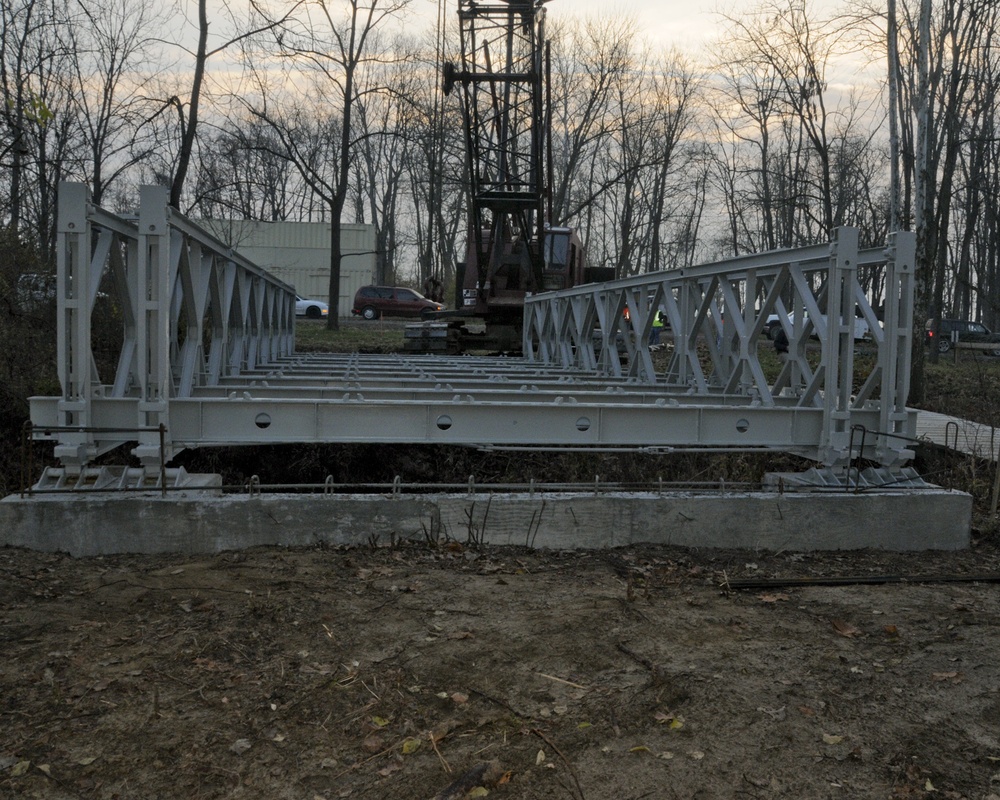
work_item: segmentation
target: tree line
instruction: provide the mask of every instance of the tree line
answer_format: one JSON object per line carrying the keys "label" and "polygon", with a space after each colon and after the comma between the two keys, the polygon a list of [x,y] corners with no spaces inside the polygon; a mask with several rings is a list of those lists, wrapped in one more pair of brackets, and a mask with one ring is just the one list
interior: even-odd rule
{"label": "tree line", "polygon": [[[1000,138],[997,133],[1000,57],[994,45],[1000,11],[993,0],[888,0],[889,6],[856,0],[824,18],[803,0],[765,0],[743,13],[717,16],[714,43],[694,57],[646,42],[635,20],[618,14],[572,20],[570,4],[549,6],[551,54],[552,223],[576,225],[587,244],[589,261],[624,276],[738,254],[822,242],[840,224],[859,227],[864,245],[882,245],[890,229],[917,229],[920,251],[917,319],[955,315],[1000,324]],[[440,64],[454,59],[455,9],[444,1],[439,25],[419,23],[410,0],[252,0],[248,5],[190,3],[190,17],[125,0],[0,0],[0,225],[53,264],[58,181],[69,179],[88,182],[95,201],[119,212],[132,209],[140,183],[167,184],[173,204],[190,216],[331,222],[331,294],[336,294],[339,271],[339,223],[369,222],[376,230],[378,279],[387,283],[448,279],[464,254],[466,165],[459,108],[440,92]]]}

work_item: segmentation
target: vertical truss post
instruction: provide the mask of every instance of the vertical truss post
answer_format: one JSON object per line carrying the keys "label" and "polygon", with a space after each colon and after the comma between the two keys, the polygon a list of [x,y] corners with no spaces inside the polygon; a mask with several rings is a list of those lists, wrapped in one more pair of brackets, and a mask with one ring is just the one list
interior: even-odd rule
{"label": "vertical truss post", "polygon": [[855,289],[857,279],[859,237],[857,228],[842,228],[835,229],[826,284],[826,308],[825,331],[820,328],[820,320],[813,321],[820,333],[824,379],[823,407],[824,431],[820,447],[825,463],[834,464],[850,459],[851,410],[854,372]]}
{"label": "vertical truss post", "polygon": [[158,464],[160,457],[160,439],[158,430],[161,423],[166,426],[167,459],[172,458],[168,405],[172,382],[170,356],[171,328],[171,292],[175,261],[172,257],[171,234],[168,218],[168,196],[166,187],[144,185],[140,190],[139,235],[139,258],[137,274],[137,339],[139,396],[136,425],[140,430],[139,443],[133,452],[144,465]]}
{"label": "vertical truss post", "polygon": [[876,452],[880,463],[891,465],[913,456],[904,446],[905,440],[897,437],[909,437],[914,434],[908,427],[908,416],[906,406],[909,390],[912,349],[914,293],[914,276],[916,252],[916,234],[911,231],[901,231],[890,234],[887,250],[884,328],[884,340],[881,345],[879,355],[882,377],[880,415],[881,420]]}
{"label": "vertical truss post", "polygon": [[[91,347],[91,311],[88,288],[91,283],[91,244],[92,232],[88,215],[90,196],[88,188],[82,184],[63,184],[59,193],[57,233],[57,368],[61,389],[61,396],[57,408],[57,424],[66,427],[87,427],[93,425],[91,402],[93,359]],[[62,434],[54,454],[66,464],[84,464],[97,454],[92,433],[82,432]]]}

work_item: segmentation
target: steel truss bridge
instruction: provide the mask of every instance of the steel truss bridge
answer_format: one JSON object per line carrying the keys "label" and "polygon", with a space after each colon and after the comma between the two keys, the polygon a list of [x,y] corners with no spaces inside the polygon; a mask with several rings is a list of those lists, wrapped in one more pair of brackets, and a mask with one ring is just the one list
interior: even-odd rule
{"label": "steel truss bridge", "polygon": [[[860,456],[892,471],[910,458],[916,413],[905,409],[910,360],[915,239],[911,233],[894,233],[883,250],[858,250],[858,231],[841,227],[830,244],[750,256],[528,297],[522,357],[431,356],[295,353],[294,291],[167,206],[166,189],[143,186],[137,218],[121,218],[91,204],[85,185],[63,184],[60,191],[57,276],[59,397],[31,397],[32,437],[53,442],[65,475],[81,475],[98,456],[128,444],[149,474],[162,475],[162,463],[186,448],[277,443],[434,443],[494,448],[771,450],[800,454],[835,472]],[[772,344],[761,334],[770,315],[777,315],[789,338],[789,358],[769,384],[758,353]],[[665,352],[653,353],[648,343],[657,308],[666,312]],[[885,301],[882,325],[868,300],[872,280],[881,282]],[[859,345],[853,337],[856,316],[868,321],[872,340]],[[874,366],[862,382],[854,367],[859,347]],[[117,333],[112,359],[104,351],[109,328]]]}

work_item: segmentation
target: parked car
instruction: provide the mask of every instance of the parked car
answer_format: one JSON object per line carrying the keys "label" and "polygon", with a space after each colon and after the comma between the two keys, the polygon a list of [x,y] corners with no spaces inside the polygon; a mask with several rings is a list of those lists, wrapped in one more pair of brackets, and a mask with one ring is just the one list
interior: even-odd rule
{"label": "parked car", "polygon": [[[774,341],[781,326],[779,318],[777,314],[771,314],[768,318],[763,331],[770,340]],[[870,332],[870,328],[867,321],[864,318],[858,317],[854,319],[854,339],[859,340],[867,338]],[[811,336],[816,337],[815,327]],[[790,320],[794,321],[794,317],[790,315]]]}
{"label": "parked car", "polygon": [[296,316],[304,316],[311,319],[320,319],[329,316],[329,308],[328,304],[322,301],[296,296]]}
{"label": "parked car", "polygon": [[940,353],[947,353],[952,349],[953,335],[957,333],[957,338],[960,343],[991,344],[996,342],[997,348],[993,349],[983,348],[993,356],[1000,356],[1000,333],[993,333],[981,323],[966,320],[948,319],[940,319],[939,336],[935,336],[935,320],[929,320],[926,324],[926,344],[931,345],[937,339],[936,345]]}
{"label": "parked car", "polygon": [[54,306],[57,294],[56,279],[55,274],[41,273],[24,273],[18,276],[16,294],[17,305],[23,310],[34,310],[46,304],[50,304]]}
{"label": "parked car", "polygon": [[414,290],[402,287],[374,286],[363,286],[356,292],[351,313],[367,320],[377,319],[383,316],[420,317],[444,309],[444,304],[430,300]]}

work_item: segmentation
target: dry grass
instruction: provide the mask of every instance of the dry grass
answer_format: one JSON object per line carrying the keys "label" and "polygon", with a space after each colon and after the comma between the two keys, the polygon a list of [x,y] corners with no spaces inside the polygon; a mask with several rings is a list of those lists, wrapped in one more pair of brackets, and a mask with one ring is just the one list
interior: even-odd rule
{"label": "dry grass", "polygon": [[340,320],[340,330],[332,331],[327,328],[325,321],[296,320],[296,352],[340,352],[385,353],[402,351],[404,323],[397,320],[387,320],[365,321],[353,320]]}

